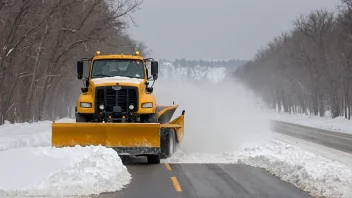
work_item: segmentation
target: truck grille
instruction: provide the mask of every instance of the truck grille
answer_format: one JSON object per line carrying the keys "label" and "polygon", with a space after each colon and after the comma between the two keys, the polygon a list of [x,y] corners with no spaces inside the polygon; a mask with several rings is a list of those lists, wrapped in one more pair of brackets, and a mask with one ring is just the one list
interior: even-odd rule
{"label": "truck grille", "polygon": [[[137,87],[131,87],[121,86],[119,90],[114,90],[112,86],[108,86],[106,87],[97,87],[96,92],[96,107],[97,113],[99,110],[99,105],[104,104],[106,113],[107,112],[114,112],[114,108],[116,113],[120,113],[129,111],[134,112],[138,110],[138,91]],[[128,108],[130,104],[133,104],[135,108],[132,111],[128,109]],[[117,109],[121,110],[121,112],[116,112]]]}

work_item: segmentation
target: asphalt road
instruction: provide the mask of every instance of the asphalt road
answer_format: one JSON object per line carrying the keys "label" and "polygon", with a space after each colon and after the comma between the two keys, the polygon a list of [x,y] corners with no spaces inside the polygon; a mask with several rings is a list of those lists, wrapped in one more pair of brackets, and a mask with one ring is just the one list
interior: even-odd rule
{"label": "asphalt road", "polygon": [[325,146],[332,148],[349,153],[352,153],[352,135],[348,134],[331,131],[320,129],[294,124],[278,121],[272,121],[272,128],[274,132],[285,134],[291,136],[309,141]]}
{"label": "asphalt road", "polygon": [[[112,193],[104,193],[94,197],[105,198],[113,198],[118,197],[127,198],[144,197],[159,198],[188,197],[195,197],[248,198],[299,198],[312,197],[308,194],[290,184],[283,181],[262,169],[240,164],[170,164],[148,165],[145,158],[127,158],[123,160],[129,171],[132,175],[132,181],[126,188],[121,191]],[[278,121],[274,121],[272,127],[273,131],[279,133],[284,134],[303,139],[326,146],[346,152],[352,153],[352,135],[335,132],[319,129]]]}
{"label": "asphalt road", "polygon": [[165,164],[151,165],[147,164],[145,159],[141,158],[133,158],[123,160],[132,176],[132,181],[126,188],[121,191],[112,193],[105,193],[93,197],[106,198],[136,198],[140,197],[161,198],[195,197],[238,198],[300,198],[311,197],[306,193],[288,183],[282,181],[278,178],[269,174],[265,170],[244,165],[236,164]]}

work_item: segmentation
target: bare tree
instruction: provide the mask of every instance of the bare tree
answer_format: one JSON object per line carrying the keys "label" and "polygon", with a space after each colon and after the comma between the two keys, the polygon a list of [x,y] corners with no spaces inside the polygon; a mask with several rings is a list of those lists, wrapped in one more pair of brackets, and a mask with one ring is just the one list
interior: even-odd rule
{"label": "bare tree", "polygon": [[141,2],[134,0],[54,0],[50,1],[10,0],[0,2],[0,125],[6,120],[13,122],[32,121],[47,119],[54,119],[72,114],[81,82],[77,81],[73,66],[75,61],[83,57],[91,56],[97,50],[121,53],[132,53],[134,49],[147,53],[147,47],[128,36],[126,32],[129,23],[134,23],[132,15],[139,9]]}
{"label": "bare tree", "polygon": [[294,28],[292,31],[285,33],[271,41],[266,48],[260,50],[255,58],[239,69],[234,73],[234,77],[240,79],[247,86],[254,90],[263,97],[264,101],[271,105],[282,107],[285,112],[296,113],[304,112],[308,114],[312,114],[324,116],[326,111],[329,110],[333,118],[344,115],[348,119],[350,119],[351,109],[351,96],[352,32],[352,0],[341,0],[340,8],[337,14],[324,10],[316,10],[305,16],[301,14],[293,24]]}

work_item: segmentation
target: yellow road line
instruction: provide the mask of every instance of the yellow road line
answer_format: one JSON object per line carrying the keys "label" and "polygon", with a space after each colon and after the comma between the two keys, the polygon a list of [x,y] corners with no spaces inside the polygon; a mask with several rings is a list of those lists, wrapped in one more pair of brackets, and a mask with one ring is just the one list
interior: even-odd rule
{"label": "yellow road line", "polygon": [[177,192],[181,192],[182,190],[180,186],[176,177],[171,177],[171,179],[173,183],[174,187]]}
{"label": "yellow road line", "polygon": [[167,163],[165,163],[166,168],[170,171],[172,170],[169,164]]}

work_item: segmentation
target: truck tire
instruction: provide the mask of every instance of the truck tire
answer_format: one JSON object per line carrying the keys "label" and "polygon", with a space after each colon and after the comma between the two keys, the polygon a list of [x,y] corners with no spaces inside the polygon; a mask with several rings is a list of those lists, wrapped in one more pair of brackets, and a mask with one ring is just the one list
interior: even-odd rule
{"label": "truck tire", "polygon": [[144,118],[143,122],[146,123],[158,123],[158,112],[155,113],[144,117]]}
{"label": "truck tire", "polygon": [[160,155],[149,155],[147,156],[148,162],[148,164],[160,164]]}
{"label": "truck tire", "polygon": [[161,158],[164,159],[168,158],[169,157],[175,152],[176,148],[176,135],[174,129],[169,128],[165,128],[163,133],[162,132],[161,143]]}
{"label": "truck tire", "polygon": [[87,120],[85,116],[79,113],[76,113],[76,117],[75,115],[76,119],[76,122],[87,122]]}

